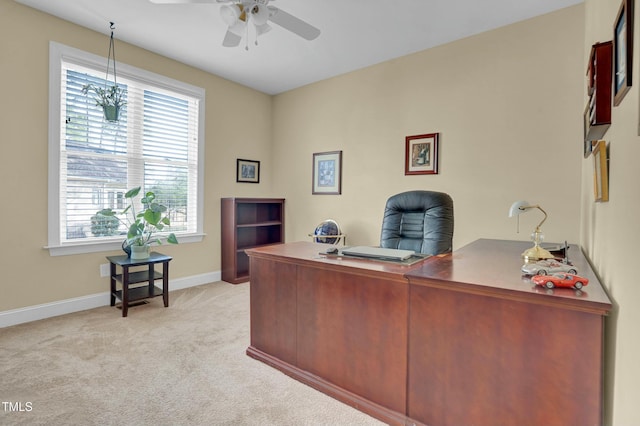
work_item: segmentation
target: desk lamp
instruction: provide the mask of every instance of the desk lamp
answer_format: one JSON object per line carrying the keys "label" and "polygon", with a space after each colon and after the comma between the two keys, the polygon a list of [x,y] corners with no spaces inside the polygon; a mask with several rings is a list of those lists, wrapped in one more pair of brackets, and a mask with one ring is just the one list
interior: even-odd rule
{"label": "desk lamp", "polygon": [[537,261],[537,260],[553,258],[550,252],[539,246],[544,237],[540,229],[547,217],[546,212],[538,205],[532,205],[525,201],[515,201],[511,207],[509,213],[509,217],[519,216],[520,214],[532,209],[539,209],[545,216],[535,229],[531,236],[534,246],[524,251],[522,255],[526,261]]}

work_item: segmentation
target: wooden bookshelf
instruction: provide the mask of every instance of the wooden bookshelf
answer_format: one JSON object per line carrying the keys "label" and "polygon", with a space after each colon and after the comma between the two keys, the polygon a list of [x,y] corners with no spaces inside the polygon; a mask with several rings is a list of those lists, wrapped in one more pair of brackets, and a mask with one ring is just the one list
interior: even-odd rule
{"label": "wooden bookshelf", "polygon": [[222,280],[234,284],[249,281],[249,258],[245,253],[245,249],[284,242],[284,199],[270,198],[221,198],[221,219],[222,229],[221,246]]}

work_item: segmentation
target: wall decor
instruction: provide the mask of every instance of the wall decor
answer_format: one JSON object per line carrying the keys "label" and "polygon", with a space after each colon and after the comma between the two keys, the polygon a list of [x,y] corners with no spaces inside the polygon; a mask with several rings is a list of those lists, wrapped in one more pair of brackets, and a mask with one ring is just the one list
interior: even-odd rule
{"label": "wall decor", "polygon": [[421,134],[420,135],[408,136],[405,139],[406,143],[405,152],[405,175],[438,174],[438,167],[439,133]]}
{"label": "wall decor", "polygon": [[334,195],[341,194],[342,155],[342,151],[331,151],[329,152],[314,153],[313,156],[312,194],[325,194]]}
{"label": "wall decor", "polygon": [[593,145],[594,141],[589,141],[585,140],[584,143],[584,158],[586,158],[590,156],[592,152],[593,148]]}
{"label": "wall decor", "polygon": [[596,202],[603,202],[608,201],[608,162],[606,141],[600,139],[594,147],[593,151],[594,161],[594,193]]}
{"label": "wall decor", "polygon": [[611,124],[612,87],[613,55],[613,41],[605,41],[607,42],[597,43],[592,46],[587,67],[587,90],[588,98],[584,114],[584,127],[585,125],[584,138],[587,141],[596,141],[602,139]]}
{"label": "wall decor", "polygon": [[237,163],[236,182],[259,183],[260,177],[260,161],[249,160],[243,159],[237,159]]}
{"label": "wall decor", "polygon": [[614,61],[614,98],[613,105],[618,106],[632,85],[633,41],[633,30],[634,22],[633,18],[634,12],[634,0],[623,0],[614,23],[614,36],[613,41],[614,47],[613,51]]}

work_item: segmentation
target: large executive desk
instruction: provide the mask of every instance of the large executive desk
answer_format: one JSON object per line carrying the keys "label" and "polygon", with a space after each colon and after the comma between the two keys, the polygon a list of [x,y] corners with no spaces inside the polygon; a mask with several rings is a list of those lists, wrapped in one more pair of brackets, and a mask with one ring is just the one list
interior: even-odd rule
{"label": "large executive desk", "polygon": [[448,255],[431,258],[411,266],[365,260],[330,257],[319,254],[327,245],[300,242],[250,249],[251,343],[246,353],[347,404],[391,424],[460,425],[595,425],[602,424],[603,352],[604,317],[612,307],[609,299],[578,246],[572,246],[568,254],[580,273],[591,281],[582,291],[567,289],[550,290],[533,285],[521,273],[521,253],[530,243],[498,240],[478,240]]}

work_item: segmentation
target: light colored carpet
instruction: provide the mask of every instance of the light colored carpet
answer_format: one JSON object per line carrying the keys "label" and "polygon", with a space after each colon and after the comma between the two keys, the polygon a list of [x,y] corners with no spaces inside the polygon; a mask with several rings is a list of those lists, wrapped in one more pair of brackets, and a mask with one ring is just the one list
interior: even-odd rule
{"label": "light colored carpet", "polygon": [[[249,344],[249,284],[232,285],[221,282],[170,292],[170,308],[163,307],[161,298],[153,298],[149,304],[130,308],[128,318],[122,318],[120,309],[105,307],[1,329],[0,330],[0,425],[53,425],[382,425],[379,421],[323,394],[246,355],[245,351]],[[15,411],[17,401],[25,411]]]}

